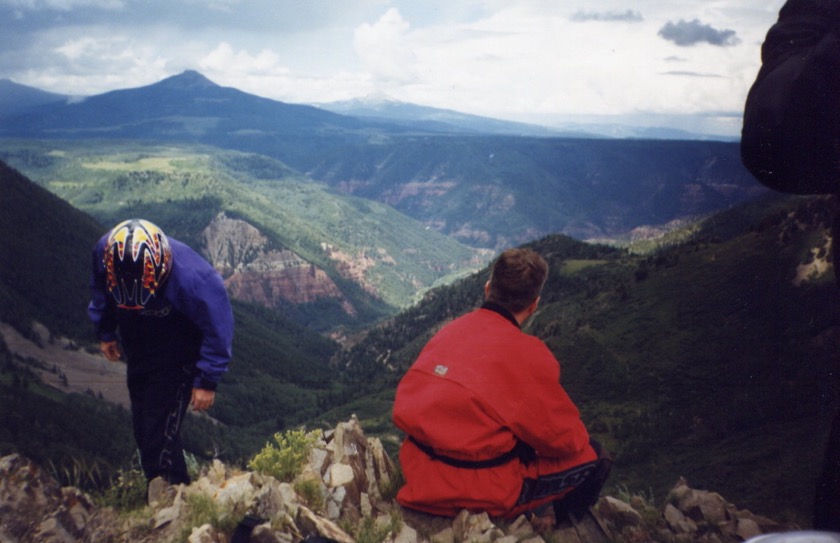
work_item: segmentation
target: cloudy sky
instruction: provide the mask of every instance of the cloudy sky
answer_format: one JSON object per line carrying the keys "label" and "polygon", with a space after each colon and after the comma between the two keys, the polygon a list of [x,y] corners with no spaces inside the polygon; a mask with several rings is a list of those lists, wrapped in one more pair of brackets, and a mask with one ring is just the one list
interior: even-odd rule
{"label": "cloudy sky", "polygon": [[784,0],[493,0],[0,0],[0,78],[63,94],[84,95],[147,85],[189,69],[197,70],[216,83],[277,100],[295,103],[316,103],[375,96],[499,118],[549,124],[563,121],[600,119],[677,127],[699,132],[733,135],[740,131],[740,111],[760,63],[760,45]]}

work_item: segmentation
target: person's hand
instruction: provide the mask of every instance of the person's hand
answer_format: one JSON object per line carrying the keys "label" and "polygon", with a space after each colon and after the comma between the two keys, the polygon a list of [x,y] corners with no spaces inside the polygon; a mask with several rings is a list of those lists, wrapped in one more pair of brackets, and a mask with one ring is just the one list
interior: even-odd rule
{"label": "person's hand", "polygon": [[213,405],[215,397],[215,391],[198,388],[193,388],[192,391],[191,403],[190,404],[193,410],[197,412],[205,411]]}
{"label": "person's hand", "polygon": [[117,341],[109,341],[111,342],[101,341],[100,344],[100,352],[104,355],[107,360],[114,362],[120,360],[122,354],[118,345]]}

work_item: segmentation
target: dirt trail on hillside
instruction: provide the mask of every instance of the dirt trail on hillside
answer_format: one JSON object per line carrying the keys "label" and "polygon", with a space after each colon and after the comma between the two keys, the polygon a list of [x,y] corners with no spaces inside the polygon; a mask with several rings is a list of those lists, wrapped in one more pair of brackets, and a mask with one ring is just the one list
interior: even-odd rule
{"label": "dirt trail on hillside", "polygon": [[[19,357],[36,361],[31,367],[39,373],[44,383],[63,392],[88,393],[112,403],[118,404],[128,408],[129,402],[126,380],[126,367],[124,363],[113,363],[106,360],[102,355],[88,353],[83,349],[73,346],[68,340],[44,338],[41,333],[43,347],[23,337],[13,328],[5,323],[0,323],[0,334],[11,352]],[[66,376],[66,382],[62,376]]]}

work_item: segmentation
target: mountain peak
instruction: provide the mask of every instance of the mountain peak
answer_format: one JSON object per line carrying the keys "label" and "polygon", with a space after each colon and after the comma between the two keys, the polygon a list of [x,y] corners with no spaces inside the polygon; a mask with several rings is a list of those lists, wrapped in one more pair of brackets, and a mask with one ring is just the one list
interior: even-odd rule
{"label": "mountain peak", "polygon": [[30,108],[46,104],[64,101],[68,99],[68,96],[49,92],[14,82],[10,79],[4,78],[0,80],[0,116],[18,114]]}
{"label": "mountain peak", "polygon": [[177,75],[169,77],[159,82],[159,85],[169,88],[184,89],[193,89],[217,87],[218,85],[207,78],[195,70],[187,70]]}

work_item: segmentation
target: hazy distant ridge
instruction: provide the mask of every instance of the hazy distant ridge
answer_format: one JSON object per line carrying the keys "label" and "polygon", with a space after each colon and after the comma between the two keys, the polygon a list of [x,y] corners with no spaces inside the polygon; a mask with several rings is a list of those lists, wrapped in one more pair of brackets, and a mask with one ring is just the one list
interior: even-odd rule
{"label": "hazy distant ridge", "polygon": [[0,123],[0,137],[133,140],[200,143],[267,155],[341,191],[387,204],[429,227],[473,246],[496,249],[560,231],[578,238],[624,237],[634,228],[659,225],[720,210],[750,199],[765,191],[741,164],[736,142],[565,137],[550,134],[537,127],[380,100],[335,105],[336,109],[355,116],[266,99],[218,85],[192,70],[148,86],[111,92],[77,101],[50,103]]}

